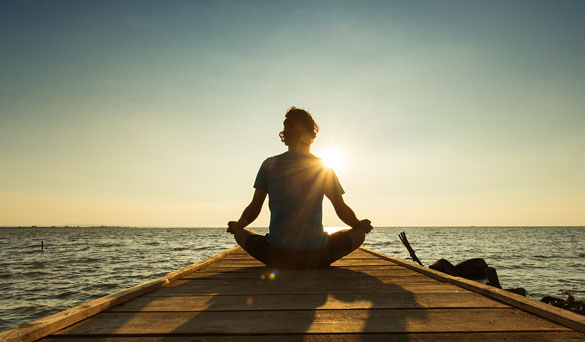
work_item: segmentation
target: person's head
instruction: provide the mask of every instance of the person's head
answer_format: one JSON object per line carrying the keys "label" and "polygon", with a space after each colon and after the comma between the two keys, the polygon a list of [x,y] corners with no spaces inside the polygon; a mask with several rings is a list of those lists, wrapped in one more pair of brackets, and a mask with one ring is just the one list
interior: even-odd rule
{"label": "person's head", "polygon": [[279,133],[281,140],[285,145],[290,146],[303,145],[307,146],[311,144],[316,137],[319,130],[319,127],[309,112],[305,110],[293,106],[289,108],[285,116],[284,125],[284,130]]}

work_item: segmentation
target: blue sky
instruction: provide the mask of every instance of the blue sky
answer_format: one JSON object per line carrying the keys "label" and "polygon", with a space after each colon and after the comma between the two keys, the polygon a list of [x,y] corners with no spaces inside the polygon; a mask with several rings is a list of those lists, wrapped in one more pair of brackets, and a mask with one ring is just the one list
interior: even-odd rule
{"label": "blue sky", "polygon": [[[0,170],[0,225],[57,224],[107,224],[161,226],[221,226],[238,216],[251,197],[254,177],[263,158],[285,151],[277,136],[287,107],[294,105],[310,110],[322,128],[312,151],[336,148],[344,155],[345,165],[337,171],[346,192],[346,200],[361,218],[369,218],[378,225],[583,225],[585,221],[584,135],[585,45],[584,3],[580,1],[405,1],[355,2],[327,1],[287,4],[274,2],[18,1],[0,3],[0,42],[3,48],[0,69],[0,147],[3,166]],[[339,225],[330,208],[326,206],[325,225]],[[267,225],[268,207],[254,225]]]}

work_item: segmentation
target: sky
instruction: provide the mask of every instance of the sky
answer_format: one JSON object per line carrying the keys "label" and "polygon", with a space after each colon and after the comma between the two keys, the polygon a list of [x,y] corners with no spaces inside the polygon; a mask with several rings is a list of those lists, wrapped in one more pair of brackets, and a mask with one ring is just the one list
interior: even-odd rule
{"label": "sky", "polygon": [[[37,225],[99,225],[189,227],[222,227],[230,220],[236,220],[252,198],[254,178],[263,159],[286,151],[278,136],[287,107],[298,106],[311,112],[321,128],[311,151],[317,155],[332,147],[343,157],[343,165],[335,169],[346,192],[344,198],[360,219],[369,218],[375,226],[448,226],[585,225],[585,26],[583,1],[458,1],[193,1],[0,1],[0,226]],[[325,199],[324,222],[327,227],[343,225]],[[269,210],[266,203],[254,227],[268,226]]]}

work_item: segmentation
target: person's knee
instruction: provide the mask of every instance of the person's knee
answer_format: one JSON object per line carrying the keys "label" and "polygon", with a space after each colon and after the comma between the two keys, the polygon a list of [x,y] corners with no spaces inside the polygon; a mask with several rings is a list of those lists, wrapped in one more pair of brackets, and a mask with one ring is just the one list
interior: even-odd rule
{"label": "person's knee", "polygon": [[245,249],[246,240],[250,234],[244,229],[241,229],[235,233],[234,236],[235,239],[237,243],[241,248]]}
{"label": "person's knee", "polygon": [[360,229],[350,229],[350,234],[352,242],[352,246],[354,250],[358,248],[362,245],[365,240],[365,233]]}

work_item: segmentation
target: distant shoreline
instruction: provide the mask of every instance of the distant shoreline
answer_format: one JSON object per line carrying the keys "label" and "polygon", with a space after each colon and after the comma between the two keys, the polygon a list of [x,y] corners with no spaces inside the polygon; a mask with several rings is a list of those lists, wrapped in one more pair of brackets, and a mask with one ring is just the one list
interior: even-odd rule
{"label": "distant shoreline", "polygon": [[[34,225],[32,226],[0,226],[0,229],[29,228],[40,228],[44,229],[57,228],[131,228],[129,229],[136,228],[142,229],[146,228],[153,229],[225,229],[225,227],[197,227],[193,226],[189,227],[183,226],[133,226],[101,225],[61,225],[57,226],[53,225]],[[585,225],[562,225],[530,226],[517,226],[512,225],[508,226],[375,226],[376,229],[393,229],[402,228],[406,229],[413,228],[585,228]],[[252,229],[268,229],[268,227],[248,227]],[[327,227],[338,227],[336,226],[324,226]]]}

